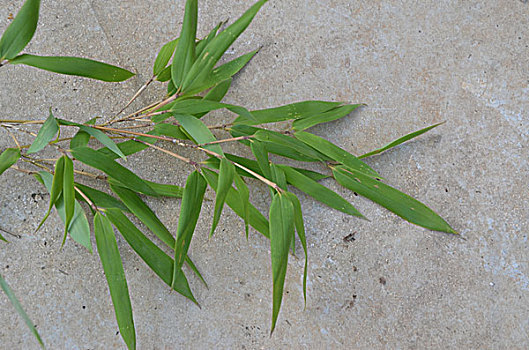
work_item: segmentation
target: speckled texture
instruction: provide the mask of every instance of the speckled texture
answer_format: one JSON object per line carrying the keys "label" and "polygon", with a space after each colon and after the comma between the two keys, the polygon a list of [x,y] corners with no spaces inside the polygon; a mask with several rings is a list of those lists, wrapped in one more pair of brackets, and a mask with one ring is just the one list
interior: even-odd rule
{"label": "speckled texture", "polygon": [[[339,349],[414,348],[454,348],[520,349],[529,347],[528,187],[529,85],[529,4],[518,0],[494,1],[431,1],[271,0],[227,56],[232,57],[263,45],[263,49],[236,80],[226,100],[256,109],[307,99],[323,99],[368,103],[367,107],[342,120],[314,128],[315,132],[358,154],[373,149],[411,131],[445,119],[448,123],[419,139],[368,161],[389,183],[422,200],[448,220],[467,240],[414,227],[366,200],[358,198],[329,181],[324,183],[345,196],[370,218],[369,222],[346,216],[302,196],[310,249],[309,298],[304,312],[302,292],[302,253],[290,260],[283,306],[275,334],[270,338],[271,283],[268,241],[253,232],[247,243],[240,220],[227,209],[215,237],[207,241],[213,204],[207,201],[190,252],[211,287],[208,291],[193,277],[190,282],[202,309],[170,291],[118,237],[131,292],[139,349],[282,348]],[[113,114],[149,76],[158,47],[178,33],[185,2],[168,0],[145,1],[43,0],[39,27],[28,53],[78,55],[113,62],[140,73],[124,84],[104,84],[83,79],[59,76],[21,66],[0,68],[0,117],[44,119],[51,105],[57,115],[77,121]],[[61,252],[62,225],[54,214],[38,234],[32,234],[46,209],[49,196],[33,179],[10,170],[0,178],[0,227],[21,235],[0,248],[0,270],[17,293],[50,349],[96,349],[125,348],[118,332],[99,259],[69,240]],[[182,185],[187,169],[159,153],[148,152],[131,158],[131,166],[148,178]],[[37,348],[37,344],[4,296],[0,296],[0,349]],[[248,1],[204,0],[200,2],[200,33],[204,34],[219,20],[235,18],[249,6]],[[177,227],[178,200],[148,201],[172,231]],[[0,3],[0,32],[9,24],[8,16],[21,6],[22,0],[8,0]],[[266,190],[256,183],[252,201],[262,210],[266,209]],[[156,87],[140,99],[141,104],[155,99],[162,90]],[[12,146],[12,140],[0,130],[0,148]],[[354,232],[354,241],[344,242],[343,238]],[[216,117],[227,121],[227,114],[216,113]]]}

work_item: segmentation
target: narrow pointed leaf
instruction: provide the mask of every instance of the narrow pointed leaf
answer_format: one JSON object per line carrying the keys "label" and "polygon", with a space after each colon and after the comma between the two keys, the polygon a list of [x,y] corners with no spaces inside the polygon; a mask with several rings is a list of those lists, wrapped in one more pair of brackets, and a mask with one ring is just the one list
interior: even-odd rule
{"label": "narrow pointed leaf", "polygon": [[95,216],[94,221],[94,229],[98,251],[103,268],[107,281],[114,308],[117,321],[121,336],[129,349],[135,349],[136,345],[135,332],[132,309],[125,275],[115,236],[109,219],[98,212]]}
{"label": "narrow pointed leaf", "polygon": [[[232,80],[233,79],[229,78],[220,82],[211,89],[204,97],[205,100],[220,102],[224,97],[227,93],[230,87],[231,87]],[[200,112],[202,113],[198,113],[194,114],[196,118],[201,118],[206,114],[209,112]]]}
{"label": "narrow pointed leaf", "polygon": [[222,158],[220,162],[219,179],[215,202],[215,207],[214,212],[213,221],[210,233],[210,237],[212,236],[218,224],[226,198],[234,180],[235,172],[235,168],[233,164],[228,160],[226,158]]}
{"label": "narrow pointed leaf", "polygon": [[62,242],[61,247],[64,246],[66,239],[69,227],[71,222],[74,217],[75,207],[75,200],[74,177],[74,169],[73,162],[68,156],[63,156],[64,160],[63,190],[63,198],[65,210],[65,227],[64,234]]}
{"label": "narrow pointed leaf", "polygon": [[5,280],[1,274],[0,276],[0,286],[8,298],[10,302],[29,329],[40,345],[41,349],[45,349],[45,346],[39,334],[36,329],[34,324],[24,310],[20,302],[16,297],[14,293]]}
{"label": "narrow pointed leaf", "polygon": [[225,52],[231,45],[249,25],[259,10],[268,0],[261,0],[257,2],[236,21],[231,25],[216,36],[204,49],[191,68],[182,85],[182,90],[185,92],[194,88],[202,84],[202,81],[206,79],[215,65]]}
{"label": "narrow pointed leaf", "polygon": [[383,147],[370,152],[365,154],[358,157],[360,159],[372,156],[383,152],[387,150],[397,146],[407,141],[419,136],[436,127],[440,125],[444,124],[444,122],[441,122],[422,129],[408,134],[394,141]]}
{"label": "narrow pointed leaf", "polygon": [[41,150],[51,141],[52,141],[55,136],[59,130],[59,126],[56,119],[53,115],[50,109],[50,114],[40,129],[37,136],[35,140],[30,147],[27,152],[28,154],[35,153]]}
{"label": "narrow pointed leaf", "polygon": [[281,166],[285,174],[288,182],[295,187],[304,192],[318,201],[325,204],[330,207],[350,215],[364,217],[361,213],[345,199],[333,191],[304,175],[289,167]]}
{"label": "narrow pointed leaf", "polygon": [[74,57],[48,56],[41,56],[22,54],[9,62],[13,64],[23,64],[49,71],[61,74],[79,76],[109,82],[120,82],[128,79],[135,75],[135,74],[127,70],[108,64],[84,58]]}
{"label": "narrow pointed leaf", "polygon": [[[172,40],[162,46],[155,60],[153,68],[153,75],[159,76],[161,72],[165,69],[168,63],[173,55],[176,48],[177,42],[178,44],[179,38]],[[170,79],[170,74],[169,77]]]}
{"label": "narrow pointed leaf", "polygon": [[[174,117],[180,124],[184,129],[194,140],[198,144],[202,144],[212,142],[217,140],[206,125],[200,120],[191,115],[175,115]],[[219,155],[223,155],[222,148],[216,144],[204,146],[204,148],[211,150]]]}
{"label": "narrow pointed leaf", "polygon": [[260,170],[263,175],[268,179],[272,180],[272,173],[270,168],[270,164],[267,151],[265,145],[261,142],[255,140],[250,143],[251,150],[253,154],[257,161]]}
{"label": "narrow pointed leaf", "polygon": [[[99,208],[107,209],[110,208],[115,208],[124,211],[129,212],[129,210],[121,201],[110,195],[106,193],[84,185],[75,182],[75,185],[83,194],[89,198],[91,202],[95,204]],[[76,198],[79,200],[85,201],[85,199],[76,192]]]}
{"label": "narrow pointed leaf", "polygon": [[296,120],[293,122],[292,126],[295,131],[301,131],[316,125],[332,121],[343,118],[351,113],[360,106],[365,106],[362,104],[356,104],[352,105],[348,105],[342,106],[320,114],[314,115],[310,117]]}
{"label": "narrow pointed leaf", "polygon": [[187,114],[196,115],[210,112],[211,111],[220,109],[225,108],[237,114],[242,115],[249,119],[253,119],[253,117],[249,111],[243,107],[219,102],[205,99],[187,99],[183,100],[180,100],[171,105],[171,111],[176,114]]}
{"label": "narrow pointed leaf", "polygon": [[195,43],[197,27],[198,1],[196,0],[187,0],[186,2],[184,18],[179,40],[176,47],[173,60],[171,73],[173,84],[178,88],[182,88],[182,83],[195,60]]}
{"label": "narrow pointed leaf", "polygon": [[286,176],[283,170],[282,166],[275,164],[272,163],[271,165],[272,181],[276,183],[279,187],[285,190],[287,189],[287,183]]}
{"label": "narrow pointed leaf", "polygon": [[[288,148],[294,151],[299,153],[304,156],[312,159],[316,161],[325,161],[330,159],[323,154],[319,152],[313,148],[308,146],[303,142],[297,139],[281,134],[277,132],[266,130],[259,130],[255,135],[255,139],[265,142],[272,143],[283,148]],[[271,152],[270,148],[266,148]]]}
{"label": "narrow pointed leaf", "polygon": [[330,110],[341,105],[341,102],[313,101],[304,101],[278,107],[252,111],[251,112],[255,119],[255,121],[246,120],[242,117],[238,117],[234,122],[236,124],[255,125],[260,124],[271,123],[289,120],[295,120],[303,118],[308,118],[313,116]]}
{"label": "narrow pointed leaf", "polygon": [[39,16],[40,0],[26,0],[24,4],[17,14],[0,39],[0,61],[6,59],[11,60],[26,47],[31,40],[36,30]]}
{"label": "narrow pointed leaf", "polygon": [[303,293],[305,305],[306,306],[307,295],[306,291],[308,270],[308,254],[306,238],[304,225],[301,206],[299,199],[294,194],[290,192],[284,193],[293,205],[294,209],[294,221],[296,230],[304,251],[305,257],[304,271],[303,278]]}
{"label": "narrow pointed leaf", "polygon": [[85,147],[88,145],[90,138],[90,134],[83,130],[78,130],[78,131],[74,136],[70,142],[70,149],[73,149],[79,147]]}
{"label": "narrow pointed leaf", "polygon": [[154,129],[155,133],[161,135],[170,137],[175,139],[184,140],[189,138],[186,135],[182,130],[180,126],[178,126],[170,124],[155,124]]}
{"label": "narrow pointed leaf", "polygon": [[100,170],[117,180],[123,185],[138,192],[153,196],[157,196],[158,195],[147,183],[132,172],[115,161],[111,158],[106,156],[99,152],[87,147],[80,147],[71,151],[74,158],[90,166]]}
{"label": "narrow pointed leaf", "polygon": [[121,200],[134,215],[141,221],[163,242],[168,246],[172,248],[175,246],[175,240],[173,236],[155,214],[135,192],[126,188],[114,185],[111,181],[110,185],[111,189]]}
{"label": "narrow pointed leaf", "polygon": [[282,194],[276,194],[273,199],[271,204],[269,217],[270,227],[270,237],[273,284],[273,308],[271,334],[274,331],[281,305],[283,294],[284,283],[285,279],[288,261],[288,254],[294,233],[294,209],[290,200]]}
{"label": "narrow pointed leaf", "polygon": [[220,22],[211,30],[205,38],[201,40],[196,44],[196,48],[195,51],[196,57],[200,56],[200,55],[204,49],[213,39],[216,35],[223,23],[224,22]]}
{"label": "narrow pointed leaf", "polygon": [[17,148],[7,148],[0,156],[0,175],[2,174],[9,168],[17,162],[21,156],[20,150]]}
{"label": "narrow pointed leaf", "polygon": [[51,189],[50,194],[50,200],[48,209],[44,217],[37,227],[36,231],[38,231],[49,216],[54,205],[62,192],[63,185],[64,165],[64,161],[63,156],[57,160],[55,167],[55,172],[53,177]]}
{"label": "narrow pointed leaf", "polygon": [[305,132],[301,131],[295,133],[295,137],[300,140],[329,157],[333,160],[342,164],[349,168],[362,172],[370,176],[381,177],[379,174],[366,164],[350,153],[321,137]]}
{"label": "narrow pointed leaf", "polygon": [[[269,225],[268,221],[249,201],[249,192],[247,197],[245,191],[247,191],[247,186],[246,189],[243,181],[241,186],[242,179],[235,175],[235,181],[238,189],[237,190],[232,187],[229,191],[226,200],[226,204],[240,217],[244,219],[246,218],[249,225],[266,237],[269,237]],[[202,168],[203,174],[210,186],[216,191],[218,183],[218,174],[206,168]],[[244,193],[240,194],[240,187]]]}
{"label": "narrow pointed leaf", "polygon": [[[112,223],[120,232],[125,239],[132,248],[145,262],[167,285],[171,286],[171,282],[173,277],[173,273],[174,261],[150,240],[118,209],[109,209],[105,212]],[[181,269],[177,275],[176,281],[173,287],[174,290],[189,299],[198,304],[191,291],[187,279]]]}
{"label": "narrow pointed leaf", "polygon": [[249,200],[249,190],[247,185],[241,177],[236,173],[234,178],[242,208],[242,217],[244,221],[246,238],[248,239],[249,235],[249,226],[252,219],[252,212],[251,214],[252,207]]}
{"label": "narrow pointed leaf", "polygon": [[[73,240],[86,248],[92,254],[92,246],[90,238],[90,227],[85,213],[78,201],[75,201],[73,218],[71,223],[69,224],[68,231]],[[52,186],[53,176],[49,173],[42,171],[35,175],[40,182],[44,185],[49,192],[51,192]],[[66,216],[63,196],[60,196],[55,203],[55,207],[62,221],[66,225]]]}
{"label": "narrow pointed leaf", "polygon": [[161,196],[177,198],[181,198],[183,194],[183,187],[175,185],[165,184],[155,183],[157,182],[146,181],[146,182],[157,194]]}
{"label": "narrow pointed leaf", "polygon": [[174,272],[172,286],[175,282],[176,278],[176,273],[182,266],[185,260],[198,219],[201,209],[204,195],[207,185],[206,181],[202,175],[197,171],[190,174],[186,182],[183,195],[177,230],[175,247]]}
{"label": "narrow pointed leaf", "polygon": [[[133,140],[129,140],[117,144],[117,146],[125,156],[128,156],[139,152],[148,148],[148,146],[140,142]],[[104,147],[97,150],[97,152],[107,157],[112,159],[116,159],[119,157],[117,154],[106,147]],[[137,139],[147,143],[155,143],[155,140],[152,138],[140,136]],[[146,133],[153,135],[157,133],[153,130]]]}
{"label": "narrow pointed leaf", "polygon": [[350,171],[343,167],[334,167],[333,174],[337,182],[343,186],[375,202],[411,223],[424,227],[431,230],[457,234],[457,232],[450,227],[448,223],[432,210],[420,202],[409,196],[397,190],[358,171]]}
{"label": "narrow pointed leaf", "polygon": [[[172,66],[170,65],[166,67],[157,75],[156,80],[162,82],[166,82],[171,80],[171,74]],[[171,83],[172,85],[172,80]]]}

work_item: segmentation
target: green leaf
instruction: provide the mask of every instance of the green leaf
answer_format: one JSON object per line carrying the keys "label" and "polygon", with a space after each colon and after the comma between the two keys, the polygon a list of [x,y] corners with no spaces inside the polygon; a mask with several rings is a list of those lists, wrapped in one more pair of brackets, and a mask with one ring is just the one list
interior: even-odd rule
{"label": "green leaf", "polygon": [[272,123],[289,120],[293,120],[310,117],[330,110],[341,105],[341,102],[313,101],[305,101],[277,107],[252,111],[251,112],[255,119],[255,121],[248,120],[242,117],[238,117],[234,122],[234,124],[256,125],[259,124]]}
{"label": "green leaf", "polygon": [[441,217],[432,210],[420,202],[405,194],[395,189],[360,172],[351,170],[340,166],[333,168],[333,173],[336,180],[339,184],[375,202],[411,223],[424,227],[431,230],[457,234]]}
{"label": "green leaf", "polygon": [[281,155],[287,156],[284,152],[283,152],[285,148],[299,154],[299,155],[296,159],[300,160],[305,158],[314,161],[325,161],[330,159],[313,148],[308,146],[304,143],[298,140],[293,138],[286,135],[281,134],[277,132],[262,129],[255,134],[255,138],[260,141],[267,142],[266,146],[269,152],[273,152],[274,148],[268,147],[273,144],[277,147],[282,148],[281,152],[285,154]]}
{"label": "green leaf", "polygon": [[157,124],[154,126],[154,130],[156,134],[167,136],[176,139],[182,140],[189,139],[179,126],[168,124]]}
{"label": "green leaf", "polygon": [[287,189],[287,183],[286,176],[281,166],[273,163],[271,165],[272,181],[276,183],[279,187],[285,190]]}
{"label": "green leaf", "polygon": [[[184,129],[194,140],[198,144],[203,144],[216,141],[216,139],[206,125],[200,120],[191,115],[174,115],[174,117],[180,124]],[[219,155],[223,155],[222,148],[217,144],[203,146],[203,148],[208,149],[214,152]]]}
{"label": "green leaf", "polygon": [[138,195],[131,190],[123,187],[117,186],[110,181],[111,190],[115,193],[133,214],[141,221],[162,241],[168,246],[172,248],[175,246],[175,239],[162,222],[158,218],[155,214],[141,199]]}
{"label": "green leaf", "polygon": [[69,227],[74,217],[75,207],[75,200],[74,177],[74,169],[73,162],[68,156],[63,156],[64,160],[63,190],[63,196],[65,211],[65,227],[64,234],[62,242],[61,247],[64,246],[66,239]]}
{"label": "green leaf", "polygon": [[311,127],[319,124],[336,120],[345,117],[359,107],[365,104],[356,104],[354,105],[347,105],[339,107],[323,113],[306,118],[295,120],[292,125],[293,129],[296,131],[301,131]]}
{"label": "green leaf", "polygon": [[291,168],[286,166],[281,166],[281,167],[285,173],[288,183],[289,183],[303,192],[304,192],[318,201],[325,204],[330,207],[350,215],[362,217],[364,216],[345,199],[333,191],[306,176]]}
{"label": "green leaf", "polygon": [[[127,207],[119,200],[112,196],[106,193],[84,185],[75,182],[75,186],[99,208],[107,209],[110,208],[114,208],[119,209],[123,211],[129,211]],[[76,199],[86,201],[83,197],[76,193]]]}
{"label": "green leaf", "polygon": [[183,99],[185,100],[180,100],[171,105],[171,111],[175,114],[197,115],[200,114],[207,113],[211,111],[225,108],[237,114],[242,115],[251,120],[253,117],[248,110],[243,107],[238,106],[205,99]]}
{"label": "green leaf", "polygon": [[0,156],[0,175],[2,174],[9,168],[16,163],[21,156],[20,150],[17,148],[7,148]]}
{"label": "green leaf", "polygon": [[191,91],[198,86],[202,85],[204,80],[206,80],[215,65],[225,52],[248,26],[259,10],[268,0],[261,0],[256,3],[237,20],[231,25],[220,33],[212,40],[207,45],[204,49],[201,54],[196,60],[183,82],[182,87],[183,92]]}
{"label": "green leaf", "polygon": [[70,149],[73,149],[79,147],[85,147],[87,146],[90,139],[90,134],[82,130],[78,130],[78,131],[71,140],[70,143]]}
{"label": "green leaf", "polygon": [[[236,173],[234,177],[241,205],[241,217],[243,218],[245,226],[245,232],[247,240],[249,236],[249,226],[252,221],[252,215],[255,215],[251,213],[252,207],[249,201],[249,190],[246,184],[242,178]],[[261,231],[265,236],[267,232]],[[257,216],[258,219],[261,219],[261,216]],[[255,228],[253,224],[251,225]]]}
{"label": "green leaf", "polygon": [[[229,78],[225,80],[224,80],[219,83],[208,92],[204,97],[205,101],[206,100],[218,102],[222,100],[227,93],[230,87],[231,87],[232,80],[233,79]],[[200,113],[194,114],[196,118],[201,118],[206,114],[209,112],[204,112]]]}
{"label": "green leaf", "polygon": [[52,185],[50,193],[50,199],[49,206],[47,212],[42,220],[39,224],[35,232],[38,231],[49,216],[54,205],[62,192],[63,183],[64,167],[64,158],[62,157],[57,160],[55,167],[55,173],[54,173]]}
{"label": "green leaf", "polygon": [[[247,223],[266,237],[269,237],[269,225],[268,221],[249,201],[249,193],[247,188],[241,178],[235,175],[235,181],[238,191],[232,187],[229,191],[226,200],[226,204],[240,217],[244,219],[247,218]],[[202,168],[203,174],[210,186],[216,191],[218,183],[218,174],[206,168]]]}
{"label": "green leaf", "polygon": [[[68,228],[68,231],[73,240],[88,249],[89,252],[92,253],[92,247],[90,237],[90,227],[85,213],[78,201],[75,201],[73,218]],[[53,176],[49,173],[42,171],[35,175],[40,182],[44,185],[49,192],[51,192],[52,186]],[[66,216],[63,196],[60,196],[55,203],[55,207],[62,221],[66,225]]]}
{"label": "green leaf", "polygon": [[272,173],[270,168],[270,164],[267,151],[265,145],[261,142],[254,140],[250,144],[251,150],[253,154],[256,159],[261,173],[268,179],[272,180]]}
{"label": "green leaf", "polygon": [[194,232],[202,206],[203,197],[207,186],[206,181],[202,175],[197,171],[190,174],[186,182],[182,199],[180,214],[177,229],[175,248],[174,271],[172,286],[175,284],[176,278],[176,272],[182,267],[190,245],[192,236]]}
{"label": "green leaf", "polygon": [[109,219],[98,212],[94,218],[94,228],[98,252],[108,284],[110,293],[112,300],[120,333],[128,348],[135,349],[136,345],[135,332],[132,309],[127,283],[122,263],[115,236]]}
{"label": "green leaf", "polygon": [[[160,77],[160,73],[164,71],[169,61],[173,55],[177,45],[179,38],[172,40],[162,46],[155,60],[153,68],[153,75]],[[170,73],[170,67],[169,70]],[[169,77],[170,79],[170,74]]]}
{"label": "green leaf", "polygon": [[294,209],[290,200],[282,194],[276,194],[273,198],[269,214],[271,254],[273,282],[273,307],[271,335],[275,328],[281,305],[283,294],[284,283],[285,279],[288,261],[288,254],[294,233]]}
{"label": "green leaf", "polygon": [[124,186],[138,192],[153,196],[158,196],[158,194],[143,180],[135,174],[115,161],[111,158],[106,156],[99,152],[87,147],[80,147],[72,150],[72,156],[76,159],[92,167],[100,170],[117,180]]}
{"label": "green leaf", "polygon": [[[145,262],[167,285],[171,286],[171,282],[173,277],[173,271],[174,261],[150,240],[118,209],[108,209],[106,212],[107,216],[115,227],[117,228],[128,243],[132,248]],[[173,288],[177,292],[192,301],[198,305],[198,303],[193,295],[187,280],[181,269],[177,274],[177,278]]]}
{"label": "green leaf", "polygon": [[183,188],[180,186],[165,184],[155,183],[157,182],[146,181],[147,184],[153,189],[154,189],[157,194],[161,196],[177,198],[181,198],[183,194]]}
{"label": "green leaf", "polygon": [[109,82],[120,82],[128,79],[135,75],[135,74],[127,70],[108,64],[84,58],[74,57],[48,56],[41,56],[22,54],[9,62],[13,64],[23,64],[49,71],[62,74],[78,76]]}
{"label": "green leaf", "polygon": [[156,81],[157,80],[161,82],[165,82],[170,81],[171,85],[172,83],[171,78],[171,74],[172,66],[170,65],[166,67],[157,75]]}
{"label": "green leaf", "polygon": [[[235,59],[224,64],[214,69],[208,77],[201,84],[197,86],[192,90],[186,92],[186,95],[194,94],[205,90],[227,79],[230,79],[249,63],[249,62],[255,55],[259,50],[255,50],[240,56]],[[244,120],[248,120],[255,123],[255,120],[251,119],[241,116]]]}
{"label": "green leaf", "polygon": [[17,14],[0,39],[0,61],[6,59],[11,60],[26,47],[31,40],[36,30],[39,16],[40,0],[27,0]]}
{"label": "green leaf", "polygon": [[307,294],[306,292],[308,269],[308,254],[306,238],[302,213],[301,204],[298,198],[294,194],[290,192],[286,192],[285,195],[290,200],[293,205],[294,209],[294,219],[295,227],[302,245],[304,251],[305,257],[305,261],[303,279],[303,292],[305,307],[306,307]]}
{"label": "green leaf", "polygon": [[196,48],[195,53],[197,57],[199,56],[207,45],[216,35],[223,23],[224,22],[221,22],[217,24],[217,26],[212,29],[205,38],[201,40],[196,44]]}
{"label": "green leaf", "polygon": [[30,147],[27,152],[28,154],[35,153],[43,149],[55,136],[59,130],[59,126],[57,121],[53,115],[50,108],[50,114],[40,129],[37,136],[35,140]]}
{"label": "green leaf", "polygon": [[210,233],[210,237],[213,236],[214,231],[218,224],[224,205],[226,198],[234,180],[235,172],[235,168],[233,164],[228,160],[226,158],[222,158],[220,162],[219,178],[217,191],[216,195],[215,206],[214,212],[213,221]]}
{"label": "green leaf", "polygon": [[195,60],[195,41],[197,28],[198,0],[187,0],[185,10],[184,18],[179,40],[175,51],[172,66],[171,76],[174,85],[178,88],[182,88],[182,83],[194,62]]}
{"label": "green leaf", "polygon": [[409,140],[421,135],[434,128],[445,123],[446,122],[441,122],[411,133],[404,136],[394,141],[383,147],[370,152],[358,157],[360,159],[372,156],[383,152],[387,150],[397,146]]}
{"label": "green leaf", "polygon": [[[131,155],[146,149],[148,146],[140,142],[133,140],[129,140],[117,144],[117,146],[125,156]],[[109,158],[114,159],[120,157],[115,153],[106,147],[104,147],[97,150],[97,152]],[[155,140],[152,138],[139,136],[137,139],[147,143],[155,143]],[[155,134],[154,130],[146,133],[149,134]]]}
{"label": "green leaf", "polygon": [[342,164],[349,168],[362,172],[370,176],[381,177],[379,174],[355,156],[321,137],[305,132],[301,131],[295,133],[295,137],[300,140],[329,157],[333,160]]}
{"label": "green leaf", "polygon": [[79,127],[80,130],[85,132],[94,137],[110,150],[115,153],[120,157],[126,160],[126,156],[121,150],[114,142],[114,141],[103,132],[102,131],[89,126],[76,123],[61,119],[57,119],[58,123],[62,125],[75,126]]}
{"label": "green leaf", "polygon": [[0,286],[19,315],[24,321],[25,323],[39,343],[42,349],[45,349],[45,346],[39,334],[36,329],[34,324],[29,317],[16,297],[14,293],[5,280],[1,274],[0,277]]}

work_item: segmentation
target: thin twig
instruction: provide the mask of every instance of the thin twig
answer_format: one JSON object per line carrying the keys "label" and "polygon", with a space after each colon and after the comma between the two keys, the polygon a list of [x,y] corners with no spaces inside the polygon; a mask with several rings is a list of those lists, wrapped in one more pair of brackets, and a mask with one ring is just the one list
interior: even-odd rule
{"label": "thin twig", "polygon": [[22,236],[11,232],[0,227],[0,231],[1,231],[12,236],[20,239],[21,237],[22,239]]}
{"label": "thin twig", "polygon": [[238,137],[231,138],[218,140],[202,144],[198,145],[200,146],[204,146],[217,144],[231,142],[243,140],[247,140],[254,137],[254,135],[247,135]]}
{"label": "thin twig", "polygon": [[233,126],[233,123],[230,123],[226,124],[212,126],[208,126],[209,129],[212,130],[217,129],[221,129],[225,130],[230,127]]}
{"label": "thin twig", "polygon": [[135,141],[140,142],[152,148],[160,151],[170,155],[178,159],[196,167],[198,167],[198,163],[195,162],[190,159],[177,154],[152,144],[139,140],[135,139]]}
{"label": "thin twig", "polygon": [[[192,147],[196,145],[192,145],[186,144],[177,139],[170,138],[163,136],[154,135],[138,132],[131,131],[127,130],[111,128],[100,126],[93,126],[93,129],[94,128],[120,134],[126,134],[143,137],[151,138],[170,142],[186,147]],[[135,140],[138,141],[140,140]]]}
{"label": "thin twig", "polygon": [[110,123],[112,123],[125,109],[129,107],[154,80],[155,76],[153,75],[147,82],[140,87],[140,88],[120,111],[110,120]]}
{"label": "thin twig", "polygon": [[83,192],[76,186],[74,186],[74,188],[92,208],[96,212],[100,210]]}

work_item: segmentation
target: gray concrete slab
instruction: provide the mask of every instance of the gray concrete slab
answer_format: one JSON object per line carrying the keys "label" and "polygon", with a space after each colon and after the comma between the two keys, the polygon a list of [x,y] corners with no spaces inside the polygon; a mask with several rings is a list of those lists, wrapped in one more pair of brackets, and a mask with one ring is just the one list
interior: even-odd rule
{"label": "gray concrete slab", "polygon": [[[193,277],[191,283],[202,310],[167,289],[120,239],[119,243],[132,296],[139,349],[208,348],[341,348],[455,348],[520,349],[529,347],[528,185],[529,87],[529,5],[521,1],[427,1],[271,0],[227,56],[231,57],[263,45],[261,52],[236,80],[226,100],[253,108],[264,108],[306,99],[322,99],[368,103],[367,107],[342,120],[319,127],[314,131],[357,154],[382,145],[410,131],[445,120],[447,124],[419,139],[368,161],[392,184],[422,200],[446,218],[467,240],[420,229],[328,182],[324,183],[344,195],[372,220],[368,222],[342,215],[301,195],[310,249],[309,298],[304,311],[302,293],[303,255],[290,259],[283,306],[275,334],[269,338],[271,299],[269,242],[253,232],[247,243],[241,221],[228,210],[213,240],[207,240],[213,203],[207,201],[190,252],[211,287],[208,291]],[[79,78],[64,77],[24,67],[0,68],[0,104],[2,117],[43,119],[51,105],[57,115],[81,122],[97,115],[110,116],[149,76],[152,62],[160,45],[176,35],[181,24],[184,1],[151,1],[43,0],[39,27],[28,53],[78,55],[113,62],[138,72],[138,76],[123,84],[104,84]],[[46,209],[48,196],[33,179],[10,170],[0,180],[0,227],[21,235],[0,248],[0,270],[15,290],[50,349],[96,349],[123,348],[99,259],[69,240],[61,252],[62,225],[54,214],[38,234],[32,234]],[[147,151],[131,159],[134,168],[148,178],[182,185],[187,169],[160,154]],[[0,349],[38,348],[33,339],[4,296],[0,295]],[[249,6],[247,1],[210,0],[200,2],[200,34],[221,20],[235,18]],[[170,229],[176,230],[179,201],[163,200],[149,202]],[[16,13],[23,0],[10,0],[0,3],[0,32],[7,28],[9,13]],[[264,211],[267,192],[257,183],[252,202]],[[162,90],[156,87],[139,100],[143,104],[156,98]],[[12,146],[11,139],[1,130],[0,147]],[[355,241],[345,243],[342,238],[355,232]],[[217,113],[214,117],[226,121],[227,114]]]}

